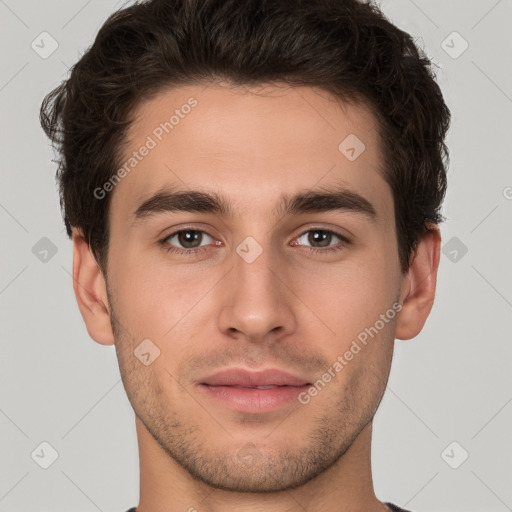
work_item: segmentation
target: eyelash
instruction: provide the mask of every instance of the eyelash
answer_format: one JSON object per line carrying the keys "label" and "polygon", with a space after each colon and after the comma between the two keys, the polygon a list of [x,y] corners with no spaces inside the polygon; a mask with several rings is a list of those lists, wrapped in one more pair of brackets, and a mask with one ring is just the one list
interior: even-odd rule
{"label": "eyelash", "polygon": [[[185,228],[174,232],[168,235],[159,241],[159,243],[167,253],[184,254],[188,256],[194,256],[207,250],[210,246],[205,246],[192,249],[181,249],[170,245],[167,241],[171,238],[180,233],[189,231],[203,233],[212,236],[203,230],[189,229]],[[342,250],[344,246],[350,244],[350,242],[344,235],[332,230],[320,228],[311,228],[299,234],[297,238],[300,238],[304,235],[310,232],[318,231],[329,234],[334,235],[342,241],[335,246],[323,248],[307,247],[311,252],[318,254],[333,253]]]}

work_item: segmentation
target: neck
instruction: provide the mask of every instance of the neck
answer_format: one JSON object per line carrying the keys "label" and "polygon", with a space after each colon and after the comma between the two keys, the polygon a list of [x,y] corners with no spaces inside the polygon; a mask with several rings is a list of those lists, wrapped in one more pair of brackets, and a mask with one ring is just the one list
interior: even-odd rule
{"label": "neck", "polygon": [[264,510],[268,512],[343,512],[362,510],[366,512],[384,512],[390,510],[377,499],[374,493],[371,471],[371,444],[372,426],[371,422],[361,431],[350,447],[338,461],[325,471],[299,487],[271,493],[243,493],[214,488],[192,476],[166,453],[147,430],[140,420],[136,418],[140,465],[140,501],[136,512],[254,512]]}

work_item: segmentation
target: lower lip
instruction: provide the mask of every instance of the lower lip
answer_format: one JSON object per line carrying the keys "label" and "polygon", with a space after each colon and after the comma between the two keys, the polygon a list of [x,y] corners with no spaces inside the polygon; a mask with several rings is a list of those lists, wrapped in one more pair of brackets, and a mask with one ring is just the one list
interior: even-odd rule
{"label": "lower lip", "polygon": [[263,413],[275,411],[294,401],[298,404],[299,402],[298,397],[300,393],[306,391],[311,385],[297,386],[284,386],[267,389],[248,388],[237,388],[230,386],[211,386],[204,383],[199,386],[206,392],[208,396],[222,402],[230,408],[239,412],[252,413]]}

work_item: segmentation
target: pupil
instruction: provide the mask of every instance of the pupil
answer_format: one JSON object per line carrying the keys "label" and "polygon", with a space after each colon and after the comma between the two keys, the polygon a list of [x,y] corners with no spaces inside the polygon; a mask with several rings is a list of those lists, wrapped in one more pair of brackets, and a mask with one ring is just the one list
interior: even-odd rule
{"label": "pupil", "polygon": [[309,236],[309,241],[311,244],[316,243],[320,243],[320,247],[329,246],[331,234],[324,231],[318,230],[315,231],[312,231]]}
{"label": "pupil", "polygon": [[[200,245],[201,239],[201,233],[197,231],[182,231],[179,235],[179,241],[183,246],[188,248],[192,247],[196,247]],[[186,245],[192,243],[192,246]],[[199,242],[195,245],[194,242]]]}

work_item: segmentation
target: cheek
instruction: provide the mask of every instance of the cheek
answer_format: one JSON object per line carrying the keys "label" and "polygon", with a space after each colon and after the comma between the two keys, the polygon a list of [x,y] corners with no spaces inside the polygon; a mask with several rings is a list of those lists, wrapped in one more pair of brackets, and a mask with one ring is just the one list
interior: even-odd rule
{"label": "cheek", "polygon": [[116,313],[130,335],[133,345],[149,337],[160,349],[163,357],[170,349],[176,357],[180,353],[190,351],[190,338],[196,335],[210,318],[214,318],[220,307],[219,301],[212,304],[211,293],[222,274],[220,271],[200,271],[192,265],[176,265],[172,266],[161,259],[150,263],[146,261],[130,261],[126,259],[116,271],[115,283],[116,289],[114,293]]}
{"label": "cheek", "polygon": [[314,271],[305,272],[297,275],[293,288],[308,308],[329,330],[325,329],[327,334],[331,333],[342,344],[356,336],[367,327],[372,325],[391,307],[395,299],[396,277],[390,272],[386,271],[382,258],[363,263],[348,263],[335,268],[319,267]]}

